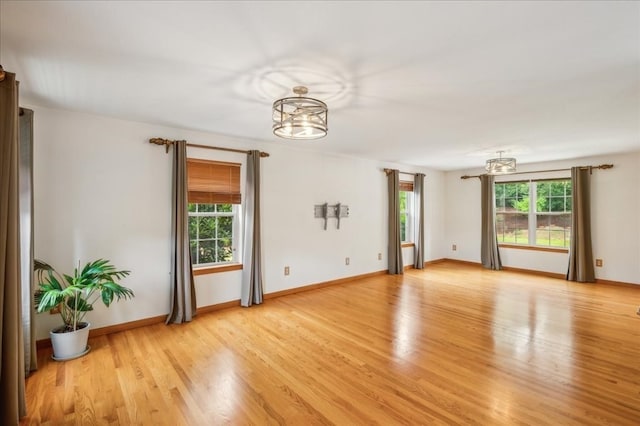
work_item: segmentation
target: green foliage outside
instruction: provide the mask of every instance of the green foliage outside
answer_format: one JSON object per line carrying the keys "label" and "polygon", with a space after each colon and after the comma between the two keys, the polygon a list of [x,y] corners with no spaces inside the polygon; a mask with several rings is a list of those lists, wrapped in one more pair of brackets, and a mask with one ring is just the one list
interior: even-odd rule
{"label": "green foliage outside", "polygon": [[407,227],[407,195],[408,193],[404,191],[399,192],[400,216],[400,233],[401,241],[407,241],[407,235],[406,237]]}
{"label": "green foliage outside", "polygon": [[198,204],[190,203],[188,208],[189,212],[189,232],[192,263],[197,265],[230,262],[233,260],[233,227],[232,204]]}

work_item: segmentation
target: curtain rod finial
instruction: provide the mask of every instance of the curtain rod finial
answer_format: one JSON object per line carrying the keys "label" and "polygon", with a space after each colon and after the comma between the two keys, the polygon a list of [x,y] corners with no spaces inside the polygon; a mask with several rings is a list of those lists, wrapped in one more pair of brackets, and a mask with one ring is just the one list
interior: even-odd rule
{"label": "curtain rod finial", "polygon": [[176,142],[167,139],[161,138],[151,138],[149,141],[150,143],[158,145],[164,145],[165,147],[165,152],[168,153],[169,151],[170,146],[174,144]]}

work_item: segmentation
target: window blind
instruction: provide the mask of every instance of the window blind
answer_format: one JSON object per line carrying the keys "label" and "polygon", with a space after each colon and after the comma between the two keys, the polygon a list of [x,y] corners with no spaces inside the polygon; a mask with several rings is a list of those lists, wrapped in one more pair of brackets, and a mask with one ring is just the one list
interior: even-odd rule
{"label": "window blind", "polygon": [[213,204],[241,204],[240,177],[240,164],[187,158],[188,196],[189,203]]}
{"label": "window blind", "polygon": [[413,181],[399,181],[399,191],[409,192],[413,192],[413,189],[414,185]]}

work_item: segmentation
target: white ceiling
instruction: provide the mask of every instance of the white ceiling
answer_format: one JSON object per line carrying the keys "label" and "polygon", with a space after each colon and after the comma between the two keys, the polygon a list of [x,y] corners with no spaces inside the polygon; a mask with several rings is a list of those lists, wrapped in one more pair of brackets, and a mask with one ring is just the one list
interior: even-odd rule
{"label": "white ceiling", "polygon": [[[19,76],[22,100],[35,105],[81,111],[274,143],[299,144],[310,149],[448,170],[481,166],[500,149],[524,163],[571,158],[640,149],[640,2],[390,2],[262,2],[0,1],[0,64]],[[294,85],[308,85],[311,95],[329,104],[329,136],[313,142],[282,141],[271,133],[271,105],[275,99],[289,95]]]}

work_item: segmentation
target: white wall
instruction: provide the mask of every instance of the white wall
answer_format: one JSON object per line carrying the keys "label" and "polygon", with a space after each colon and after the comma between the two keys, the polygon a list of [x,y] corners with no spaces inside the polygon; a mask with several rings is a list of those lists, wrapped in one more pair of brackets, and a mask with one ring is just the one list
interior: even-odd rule
{"label": "white wall", "polygon": [[[576,160],[522,165],[518,166],[519,171],[558,169],[581,165],[615,164],[613,169],[594,171],[592,177],[592,231],[594,258],[603,259],[603,267],[595,269],[597,278],[616,281],[640,284],[640,189],[640,151],[632,153],[575,159]],[[447,172],[445,177],[446,199],[446,236],[444,240],[446,257],[480,263],[480,232],[481,224],[480,201],[480,185],[478,179],[463,180],[459,177],[465,174],[474,175],[481,174],[483,169]],[[568,254],[503,248],[500,251],[503,265],[512,267],[563,274],[567,271]],[[563,176],[571,176],[568,172],[552,174],[532,174],[523,176],[533,178]],[[457,251],[451,251],[451,244],[457,244]]]}
{"label": "white wall", "polygon": [[[262,143],[232,139],[228,137],[90,115],[30,106],[34,111],[35,256],[68,273],[79,260],[84,262],[101,257],[110,259],[117,267],[133,271],[122,283],[135,291],[135,300],[115,303],[108,310],[99,304],[89,317],[95,328],[166,314],[169,306],[170,158],[162,148],[148,143],[150,136],[189,140],[196,143],[267,151],[272,155],[262,161],[262,225],[265,289],[266,293],[387,269],[387,200],[384,167],[394,167],[411,172],[420,171],[426,173],[425,192],[426,260],[443,259],[444,217],[444,173],[389,163],[314,153],[284,143]],[[199,307],[240,299],[240,270],[195,277]],[[348,204],[351,217],[342,220],[339,231],[331,219],[326,231],[322,229],[322,220],[313,218],[313,206],[324,202]],[[244,155],[190,148],[189,156],[244,162]],[[48,337],[48,330],[59,323],[59,317],[41,313],[37,320],[37,339]],[[283,266],[290,266],[291,275],[284,277]],[[350,266],[345,266],[345,257],[350,257]]]}

